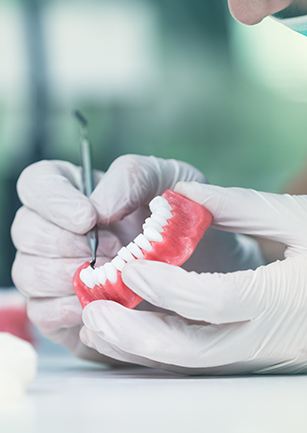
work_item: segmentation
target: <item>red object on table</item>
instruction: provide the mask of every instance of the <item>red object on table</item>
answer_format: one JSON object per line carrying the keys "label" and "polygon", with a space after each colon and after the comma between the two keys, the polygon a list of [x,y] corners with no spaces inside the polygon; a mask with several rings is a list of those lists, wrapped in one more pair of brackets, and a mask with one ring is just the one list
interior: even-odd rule
{"label": "red object on table", "polygon": [[20,338],[33,343],[32,327],[27,314],[25,301],[23,297],[15,290],[11,289],[4,289],[0,291],[0,332],[5,332],[10,333]]}

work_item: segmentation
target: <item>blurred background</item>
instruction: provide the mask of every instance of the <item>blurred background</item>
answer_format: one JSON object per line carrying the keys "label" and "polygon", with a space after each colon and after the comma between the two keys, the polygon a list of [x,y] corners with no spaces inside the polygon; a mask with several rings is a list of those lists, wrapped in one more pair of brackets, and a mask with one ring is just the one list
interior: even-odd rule
{"label": "blurred background", "polygon": [[205,172],[213,184],[252,187],[269,191],[280,191],[303,168],[306,156],[307,78],[307,40],[269,19],[256,27],[248,28],[233,21],[227,10],[226,0],[65,0],[1,0],[0,8],[0,286],[11,286],[10,269],[14,254],[9,232],[14,214],[19,205],[15,189],[17,177],[25,166],[40,159],[65,159],[78,163],[78,131],[71,115],[72,108],[80,108],[89,118],[96,168],[106,169],[114,158],[125,153],[136,153],[181,159],[190,162]]}

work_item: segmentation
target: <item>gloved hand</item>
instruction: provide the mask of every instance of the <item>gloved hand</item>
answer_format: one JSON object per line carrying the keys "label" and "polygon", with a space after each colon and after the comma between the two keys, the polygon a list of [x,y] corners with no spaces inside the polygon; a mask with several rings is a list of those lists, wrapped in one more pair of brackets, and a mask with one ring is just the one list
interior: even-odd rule
{"label": "gloved hand", "polygon": [[138,364],[193,373],[219,374],[236,373],[302,373],[307,371],[307,196],[278,195],[237,188],[224,188],[193,183],[178,183],[176,190],[208,208],[213,214],[215,227],[221,230],[258,236],[281,242],[286,245],[285,259],[256,269],[229,273],[190,273],[180,268],[156,262],[134,261],[123,269],[123,280],[130,288],[149,302],[166,310],[160,313],[129,310],[110,301],[97,301],[87,306],[83,314],[85,326],[81,332],[81,339],[87,345],[114,358]]}
{"label": "gloved hand", "polygon": [[[53,340],[68,347],[72,351],[79,356],[91,359],[97,359],[96,352],[84,347],[80,341],[79,332],[82,325],[80,304],[73,291],[72,280],[73,275],[78,266],[89,258],[90,253],[84,234],[97,223],[100,225],[99,236],[98,265],[111,260],[122,246],[130,242],[141,230],[147,211],[146,205],[155,195],[160,194],[167,188],[173,188],[178,181],[205,181],[203,175],[190,165],[178,161],[129,155],[117,158],[106,173],[96,172],[97,187],[89,200],[78,191],[80,184],[80,169],[65,161],[44,161],[28,166],[21,175],[17,187],[23,206],[17,213],[12,229],[12,237],[18,251],[13,267],[12,275],[16,286],[28,299],[28,312],[31,319],[43,333]],[[254,241],[211,230],[197,252],[187,265],[187,269],[223,271],[256,267],[262,259]]]}

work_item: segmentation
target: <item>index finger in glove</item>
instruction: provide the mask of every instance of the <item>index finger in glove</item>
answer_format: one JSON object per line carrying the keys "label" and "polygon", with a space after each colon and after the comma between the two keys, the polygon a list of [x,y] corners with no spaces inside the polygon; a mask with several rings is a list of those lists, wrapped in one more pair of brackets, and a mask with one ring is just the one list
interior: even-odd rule
{"label": "index finger in glove", "polygon": [[[79,258],[90,257],[90,250],[86,236],[70,232],[72,231],[65,230],[41,217],[39,214],[23,206],[17,212],[11,230],[12,239],[16,248],[21,252],[31,255],[55,258]],[[98,257],[103,256],[113,258],[122,246],[117,236],[110,231],[104,230],[98,230],[99,241],[97,253]]]}
{"label": "index finger in glove", "polygon": [[27,167],[20,175],[17,185],[17,189],[20,200],[25,206],[34,211],[49,221],[65,229],[76,233],[83,234],[87,232],[95,225],[97,217],[96,212],[90,201],[79,191],[80,183],[80,169],[69,162],[59,161],[41,161]]}
{"label": "index finger in glove", "polygon": [[73,276],[77,268],[86,261],[86,258],[73,258],[54,259],[30,255],[19,252],[18,251],[12,268],[12,278],[15,285],[21,293],[27,297],[51,297],[66,296],[74,293],[73,284]]}
{"label": "index finger in glove", "polygon": [[208,322],[216,324],[237,322],[251,320],[259,315],[264,309],[261,285],[256,289],[254,282],[262,280],[264,273],[269,274],[269,267],[259,267],[256,271],[248,270],[224,274],[214,273],[208,273],[198,274],[194,272],[187,272],[181,268],[163,263],[147,261],[135,261],[126,265],[122,273],[123,280],[129,288],[150,303],[164,309],[172,311],[188,319]]}
{"label": "index finger in glove", "polygon": [[256,190],[240,188],[227,188],[211,185],[206,185],[195,182],[188,183],[184,182],[179,182],[175,189],[179,193],[199,203],[204,206],[213,214],[215,227],[222,230],[227,231],[246,234],[266,238],[283,243],[296,249],[302,248],[307,248],[307,226],[306,222],[307,214],[307,196],[292,196],[288,194],[276,194],[256,191]]}
{"label": "index finger in glove", "polygon": [[166,160],[154,157],[148,157],[136,155],[126,155],[118,158],[114,161],[92,194],[91,199],[99,215],[99,222],[103,224],[117,221],[136,210],[139,207],[148,204],[151,199],[158,195],[163,193],[166,189],[174,187],[179,180],[190,181],[196,180],[200,182],[205,180],[203,175],[193,167],[186,163],[173,160]]}

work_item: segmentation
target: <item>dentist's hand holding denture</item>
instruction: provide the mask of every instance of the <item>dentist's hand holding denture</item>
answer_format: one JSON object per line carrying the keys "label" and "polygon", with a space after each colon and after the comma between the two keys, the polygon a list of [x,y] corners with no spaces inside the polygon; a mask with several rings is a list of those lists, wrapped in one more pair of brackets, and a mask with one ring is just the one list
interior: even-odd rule
{"label": "dentist's hand holding denture", "polygon": [[[126,156],[117,159],[106,173],[96,172],[96,188],[89,200],[80,193],[80,170],[71,164],[58,161],[41,162],[28,167],[19,178],[18,190],[23,206],[17,214],[12,229],[12,236],[18,251],[13,269],[13,278],[16,285],[28,298],[28,314],[46,336],[66,346],[78,356],[113,363],[129,363],[191,373],[299,373],[307,370],[307,197],[271,194],[236,188],[223,188],[206,185],[202,173],[185,163],[151,157]],[[228,0],[229,6],[235,18],[247,24],[253,24],[288,7],[290,12],[306,11],[305,0]],[[286,247],[284,260],[264,266],[256,243],[243,235],[252,235],[283,243]],[[97,224],[99,228],[98,268],[92,271],[86,263],[90,254],[85,234]],[[184,269],[174,265],[183,264],[198,243],[201,231],[205,232],[212,213],[214,228],[208,231]],[[154,197],[165,193],[158,201],[163,208],[149,216],[148,205]],[[165,190],[173,189],[191,201],[181,198],[171,204]],[[204,216],[203,223],[193,232],[195,211]],[[175,212],[180,203],[184,203],[185,212]],[[184,252],[182,238],[190,244]],[[116,300],[115,289],[122,295]],[[73,287],[73,274],[75,281],[76,296]],[[142,300],[137,310],[132,308]],[[85,306],[83,315],[80,302]],[[199,210],[202,205],[207,211]]]}
{"label": "dentist's hand holding denture", "polygon": [[[122,362],[145,363],[127,352],[127,356],[117,354],[118,348],[105,340],[106,348],[102,348],[101,333],[107,332],[108,328],[103,324],[101,329],[84,328],[81,334],[82,342],[79,335],[82,324],[82,311],[80,303],[74,292],[72,279],[76,269],[88,259],[90,254],[85,234],[98,223],[99,229],[99,245],[97,266],[111,262],[123,246],[127,245],[140,234],[145,220],[149,215],[148,204],[156,196],[168,189],[173,189],[179,181],[192,182],[205,182],[204,176],[197,170],[188,164],[178,161],[132,155],[117,158],[104,175],[101,171],[96,173],[96,188],[89,201],[80,191],[80,169],[65,161],[44,161],[28,167],[22,174],[18,183],[18,191],[23,207],[18,211],[12,229],[12,236],[18,251],[13,268],[13,278],[16,285],[28,298],[28,310],[30,317],[43,333],[53,340],[66,346],[78,356],[114,363],[118,360]],[[256,242],[244,237],[210,229],[200,243],[192,258],[185,264],[185,269],[200,272],[226,272],[241,269],[255,268],[261,264],[261,256]],[[130,317],[131,312],[113,302],[99,301],[90,304],[85,310],[84,315],[86,325],[91,315],[99,316],[103,305],[115,308],[115,323],[120,324],[121,315],[117,316],[117,307]],[[122,339],[133,337],[133,327],[122,330]],[[138,309],[148,309],[148,304],[142,302]],[[160,275],[153,275],[152,279],[158,281]],[[170,287],[176,288],[170,279]],[[156,333],[160,333],[159,326]]]}
{"label": "dentist's hand holding denture", "polygon": [[250,234],[286,244],[285,259],[256,269],[228,273],[188,272],[178,267],[150,261],[135,261],[126,265],[122,273],[123,282],[142,298],[164,310],[161,312],[150,312],[130,310],[116,303],[98,301],[88,305],[84,311],[83,318],[85,325],[81,332],[82,341],[97,350],[119,360],[193,374],[262,373],[307,373],[307,196],[279,195],[238,188],[224,188],[191,182],[178,184],[175,190],[204,206],[213,214],[215,227],[222,231]]}

